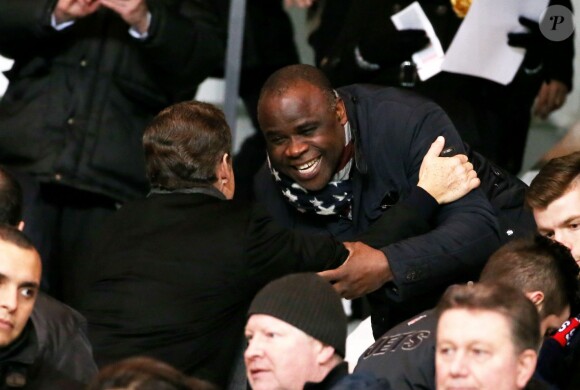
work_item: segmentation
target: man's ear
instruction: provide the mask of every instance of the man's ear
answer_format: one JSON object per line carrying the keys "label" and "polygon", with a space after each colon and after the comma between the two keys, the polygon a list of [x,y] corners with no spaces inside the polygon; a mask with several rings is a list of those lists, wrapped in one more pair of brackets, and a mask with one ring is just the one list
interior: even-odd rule
{"label": "man's ear", "polygon": [[540,311],[543,305],[545,296],[543,292],[538,290],[539,291],[534,291],[525,293],[525,294],[530,301],[535,305],[538,311]]}
{"label": "man's ear", "polygon": [[341,125],[343,126],[347,123],[348,119],[347,117],[345,105],[343,100],[339,97],[337,97],[336,106],[336,112],[337,118]]}
{"label": "man's ear", "polygon": [[318,364],[322,366],[328,364],[333,358],[335,354],[335,349],[332,347],[328,345],[319,342],[320,344],[319,346],[320,348],[318,352],[317,359]]}
{"label": "man's ear", "polygon": [[524,389],[528,382],[532,376],[535,370],[537,362],[537,352],[531,349],[526,349],[519,355],[518,360],[516,383],[519,389]]}
{"label": "man's ear", "polygon": [[234,195],[235,189],[235,182],[232,161],[231,157],[228,153],[224,153],[223,157],[218,164],[216,171],[217,181],[216,187],[222,192],[227,199],[232,199]]}

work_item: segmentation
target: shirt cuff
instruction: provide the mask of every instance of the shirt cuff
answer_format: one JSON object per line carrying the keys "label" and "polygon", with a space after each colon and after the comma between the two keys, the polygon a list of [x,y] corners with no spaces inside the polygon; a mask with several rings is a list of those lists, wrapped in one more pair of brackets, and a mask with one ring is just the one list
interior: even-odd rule
{"label": "shirt cuff", "polygon": [[[129,30],[129,34],[133,37],[140,40],[144,40],[149,36],[148,31],[141,33],[136,29],[132,26]],[[152,17],[150,12],[148,12],[147,15],[147,26],[151,26],[151,17]]]}
{"label": "shirt cuff", "polygon": [[427,221],[432,218],[438,209],[439,205],[435,199],[429,193],[419,186],[415,186],[411,191],[408,197],[403,200],[402,203],[411,208],[415,210]]}
{"label": "shirt cuff", "polygon": [[60,31],[65,29],[70,26],[74,24],[75,21],[73,20],[67,21],[62,23],[58,23],[56,22],[56,18],[54,12],[51,15],[51,25],[55,30]]}

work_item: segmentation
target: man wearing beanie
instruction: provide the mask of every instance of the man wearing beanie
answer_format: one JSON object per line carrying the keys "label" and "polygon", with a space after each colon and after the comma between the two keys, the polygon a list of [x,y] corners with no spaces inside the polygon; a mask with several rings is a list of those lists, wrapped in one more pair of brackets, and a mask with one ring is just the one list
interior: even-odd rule
{"label": "man wearing beanie", "polygon": [[367,374],[348,375],[348,365],[344,361],[347,331],[347,319],[338,295],[329,283],[314,273],[300,273],[286,276],[269,283],[255,297],[250,306],[245,333],[248,345],[244,355],[248,380],[253,390],[280,389],[344,389],[348,388],[389,389],[388,385]]}

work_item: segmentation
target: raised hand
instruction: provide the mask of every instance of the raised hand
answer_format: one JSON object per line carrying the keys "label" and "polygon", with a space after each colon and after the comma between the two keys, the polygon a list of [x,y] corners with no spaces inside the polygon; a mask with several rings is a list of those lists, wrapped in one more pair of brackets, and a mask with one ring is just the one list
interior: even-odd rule
{"label": "raised hand", "polygon": [[316,0],[284,0],[284,6],[288,8],[294,6],[301,8],[307,8],[311,6],[314,2]]}
{"label": "raised hand", "polygon": [[426,191],[440,204],[450,203],[462,197],[469,192],[480,185],[480,181],[471,163],[469,163],[466,155],[460,154],[450,157],[439,157],[445,145],[445,139],[440,135],[433,143],[424,158],[419,173],[419,181],[417,185]]}
{"label": "raised hand", "polygon": [[343,298],[350,299],[354,299],[374,291],[378,289],[387,282],[393,279],[387,259],[384,253],[369,246],[361,242],[345,242],[344,245],[349,250],[350,254],[346,261],[338,268],[321,272],[318,274],[323,278],[332,283],[334,288]]}
{"label": "raised hand", "polygon": [[568,92],[568,87],[560,81],[553,79],[543,83],[536,98],[534,108],[534,114],[538,116],[542,119],[546,119],[549,114],[555,110],[559,109],[566,101]]}
{"label": "raised hand", "polygon": [[134,28],[142,34],[148,31],[149,23],[148,16],[149,10],[145,0],[98,0],[103,6],[108,8],[119,14],[124,21],[129,25]]}
{"label": "raised hand", "polygon": [[59,0],[54,10],[54,14],[57,25],[59,24],[88,16],[96,11],[100,6],[100,2],[97,0]]}

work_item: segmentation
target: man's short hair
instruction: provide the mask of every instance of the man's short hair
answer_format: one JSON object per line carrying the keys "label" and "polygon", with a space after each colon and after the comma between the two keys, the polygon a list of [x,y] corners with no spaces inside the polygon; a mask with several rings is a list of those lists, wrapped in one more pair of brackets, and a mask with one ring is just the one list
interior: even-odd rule
{"label": "man's short hair", "polygon": [[529,349],[537,351],[541,342],[539,314],[535,306],[520,290],[508,285],[496,283],[480,283],[461,285],[453,285],[448,288],[436,307],[436,313],[439,319],[445,311],[456,309],[491,311],[503,315],[509,323],[512,338],[517,354]]}
{"label": "man's short hair", "polygon": [[539,172],[531,183],[526,195],[527,204],[533,209],[544,209],[548,207],[550,203],[564,195],[573,185],[580,186],[580,151],[550,160]]}
{"label": "man's short hair", "polygon": [[197,382],[194,378],[189,378],[178,370],[171,366],[165,363],[149,357],[136,356],[116,362],[103,367],[88,388],[88,390],[131,389],[137,389],[183,390],[202,389],[210,387]]}
{"label": "man's short hair", "polygon": [[22,232],[16,228],[12,226],[4,224],[0,224],[0,241],[8,242],[20,248],[28,250],[36,250],[33,244],[27,236]]}
{"label": "man's short hair", "polygon": [[20,185],[16,179],[4,168],[0,166],[0,223],[15,226],[19,224],[22,219],[22,190]]}
{"label": "man's short hair", "polygon": [[189,188],[201,185],[210,185],[216,181],[215,170],[217,165],[225,153],[230,153],[231,147],[231,132],[222,111],[211,104],[195,101],[188,101],[173,105],[161,111],[146,128],[143,138],[143,142],[146,164],[146,172],[152,187],[170,190]]}
{"label": "man's short hair", "polygon": [[328,102],[329,108],[332,112],[335,109],[337,96],[329,80],[321,70],[313,66],[304,64],[288,65],[280,69],[273,73],[265,82],[261,89],[258,107],[263,97],[267,94],[283,95],[290,88],[301,82],[306,82],[316,87],[323,92]]}
{"label": "man's short hair", "polygon": [[576,304],[578,289],[578,278],[579,269],[573,257],[568,249],[559,243],[538,235],[533,239],[520,239],[509,242],[497,250],[490,258],[483,269],[480,276],[479,282],[495,282],[509,285],[525,293],[536,291],[542,291],[544,295],[544,303],[540,312],[541,319],[551,315],[559,315],[567,306]]}

